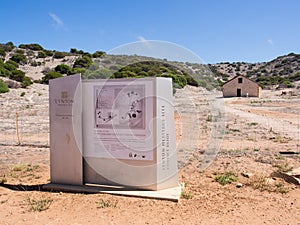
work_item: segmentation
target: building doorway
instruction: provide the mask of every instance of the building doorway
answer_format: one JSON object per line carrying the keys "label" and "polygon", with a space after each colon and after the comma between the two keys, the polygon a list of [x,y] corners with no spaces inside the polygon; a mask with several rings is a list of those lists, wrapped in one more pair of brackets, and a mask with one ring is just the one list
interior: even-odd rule
{"label": "building doorway", "polygon": [[241,92],[242,94],[241,90],[242,89],[237,89],[237,97],[241,97]]}

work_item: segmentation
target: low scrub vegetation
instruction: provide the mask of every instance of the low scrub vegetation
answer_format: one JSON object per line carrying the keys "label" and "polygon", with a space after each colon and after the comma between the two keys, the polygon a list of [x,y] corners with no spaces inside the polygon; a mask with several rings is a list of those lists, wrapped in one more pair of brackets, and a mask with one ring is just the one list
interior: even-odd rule
{"label": "low scrub vegetation", "polygon": [[221,184],[222,185],[230,184],[234,182],[238,181],[238,176],[234,173],[231,171],[227,171],[222,174],[217,174],[215,177],[215,181]]}
{"label": "low scrub vegetation", "polygon": [[6,82],[5,84],[4,82],[1,78],[0,81],[0,93],[4,93],[9,92],[9,89],[7,85],[6,86]]}
{"label": "low scrub vegetation", "polygon": [[29,210],[31,211],[38,212],[44,211],[48,209],[53,201],[53,199],[46,197],[47,198],[40,197],[42,198],[35,199],[31,197],[28,196],[25,200],[25,203],[29,206]]}

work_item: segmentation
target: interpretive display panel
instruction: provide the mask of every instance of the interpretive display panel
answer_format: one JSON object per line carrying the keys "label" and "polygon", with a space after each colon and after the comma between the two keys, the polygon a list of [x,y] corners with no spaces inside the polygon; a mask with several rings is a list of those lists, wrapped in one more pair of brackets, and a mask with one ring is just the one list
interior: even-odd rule
{"label": "interpretive display panel", "polygon": [[84,132],[84,157],[90,157],[141,160],[153,160],[153,147],[154,143],[153,128],[153,118],[154,90],[153,81],[139,80],[131,80],[126,82],[124,80],[115,80],[91,81],[83,82],[83,110],[83,116],[85,122],[83,126]]}
{"label": "interpretive display panel", "polygon": [[[117,185],[139,189],[158,190],[178,186],[177,163],[175,136],[172,80],[168,78],[111,79],[107,80],[80,80],[80,75],[74,75],[56,79],[50,83],[50,94],[51,156],[51,181],[58,183],[75,184]],[[64,99],[61,103],[69,101],[68,108],[57,107],[55,104],[57,95]]]}

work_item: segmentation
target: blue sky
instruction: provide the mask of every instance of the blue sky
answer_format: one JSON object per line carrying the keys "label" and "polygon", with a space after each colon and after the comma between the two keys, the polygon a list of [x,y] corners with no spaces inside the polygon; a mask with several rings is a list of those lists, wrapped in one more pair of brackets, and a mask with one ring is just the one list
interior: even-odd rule
{"label": "blue sky", "polygon": [[86,51],[93,52],[100,50],[108,52],[112,49],[124,44],[139,41],[156,40],[174,43],[190,50],[200,57],[207,63],[244,61],[249,62],[259,62],[272,60],[278,56],[292,52],[300,54],[300,1],[296,0],[242,0],[154,0],[150,1],[146,0],[99,0],[72,1],[64,0],[35,0],[19,1],[3,0],[0,6],[0,43],[11,41],[16,45],[23,43],[38,43],[47,49],[53,49],[61,51],[69,51],[71,47]]}

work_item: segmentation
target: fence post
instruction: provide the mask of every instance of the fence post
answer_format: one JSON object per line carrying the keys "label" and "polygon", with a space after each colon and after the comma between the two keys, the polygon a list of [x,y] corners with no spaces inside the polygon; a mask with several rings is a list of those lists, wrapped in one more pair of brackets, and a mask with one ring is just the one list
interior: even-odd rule
{"label": "fence post", "polygon": [[18,145],[22,144],[20,142],[19,132],[18,121],[18,112],[16,112],[16,129],[17,141],[18,139],[17,145]]}

